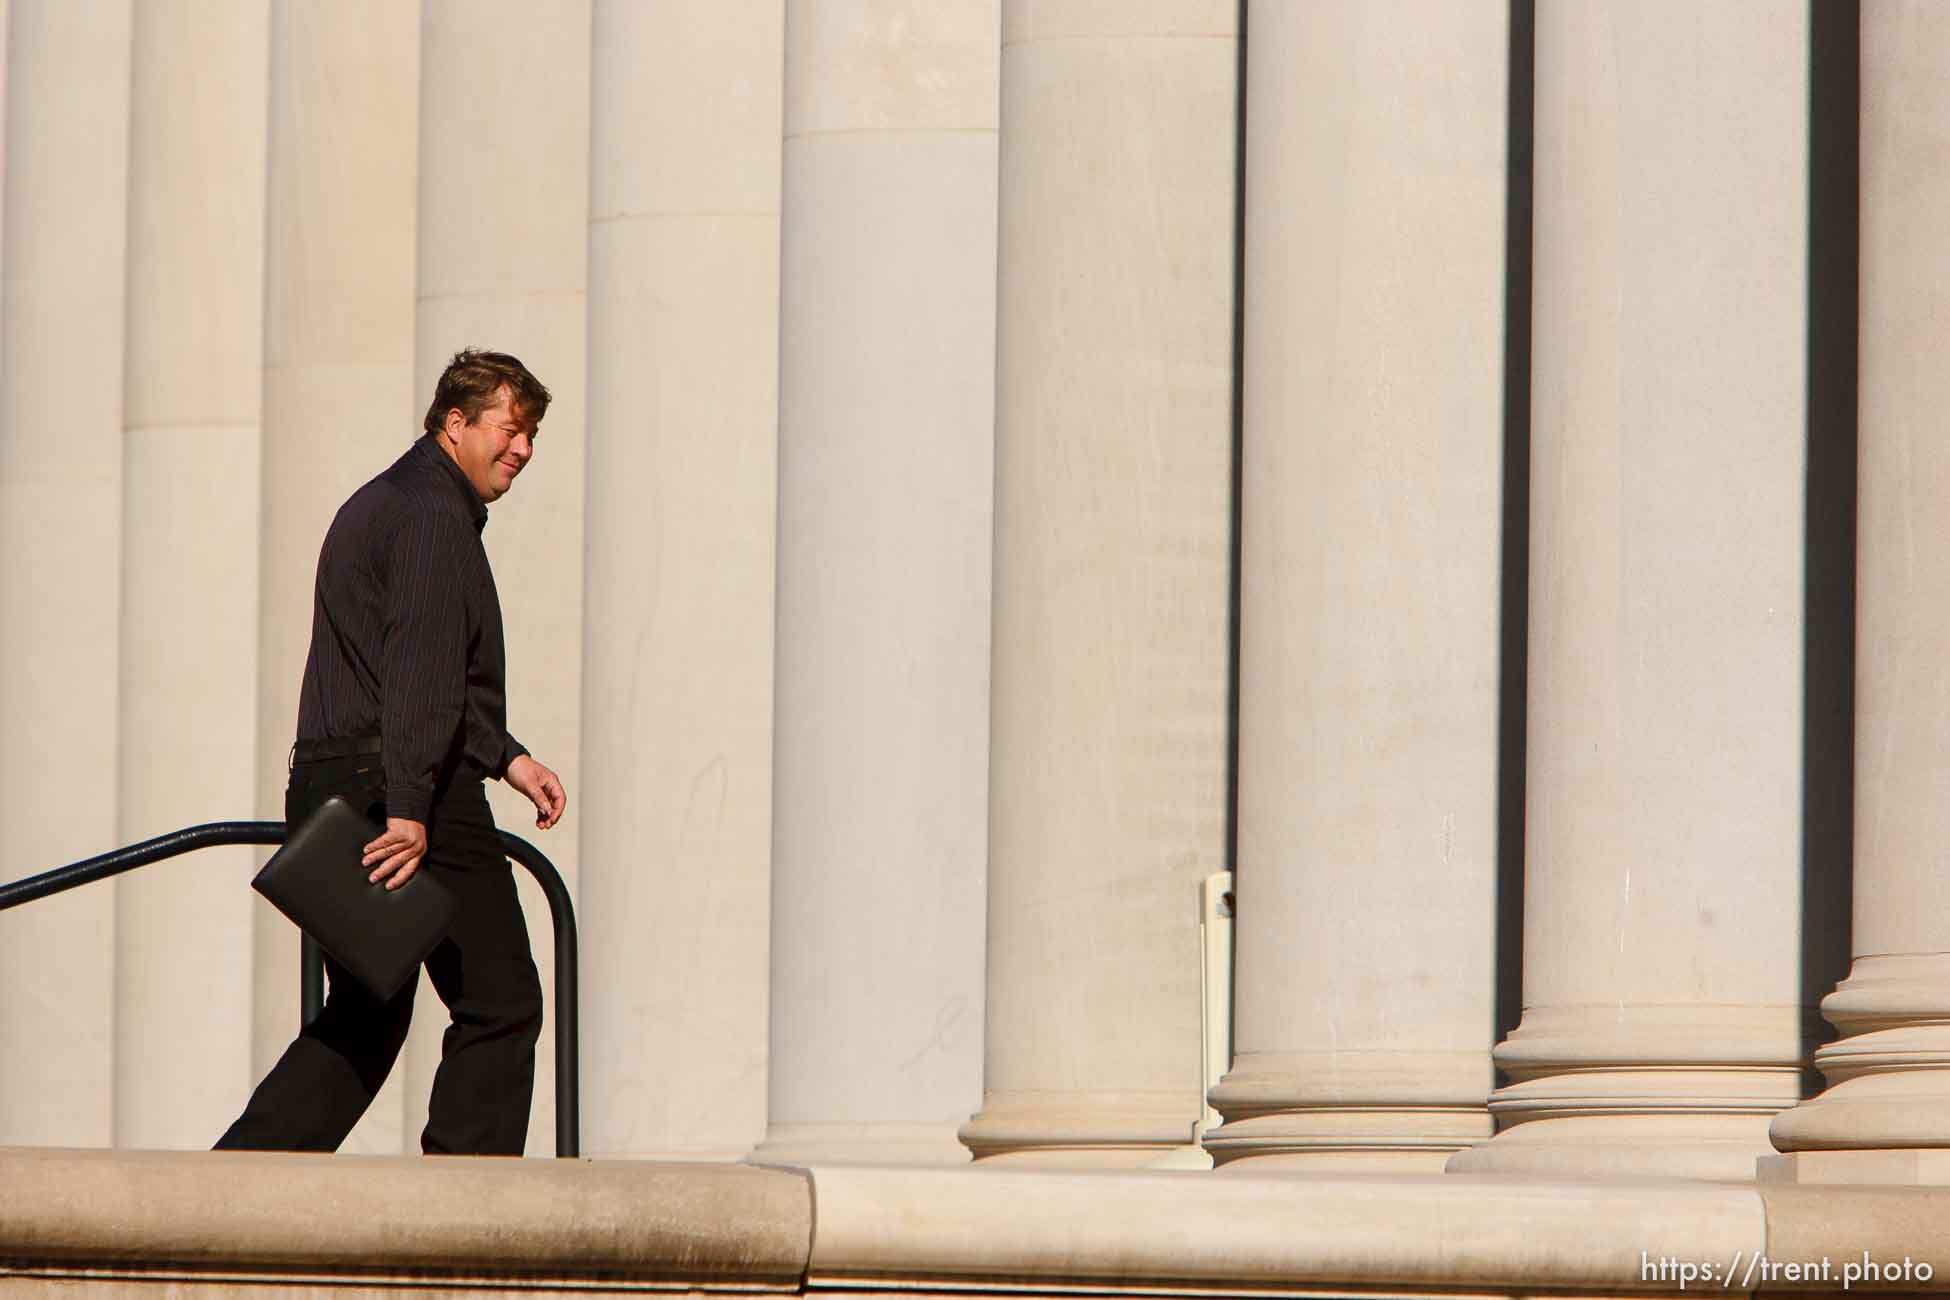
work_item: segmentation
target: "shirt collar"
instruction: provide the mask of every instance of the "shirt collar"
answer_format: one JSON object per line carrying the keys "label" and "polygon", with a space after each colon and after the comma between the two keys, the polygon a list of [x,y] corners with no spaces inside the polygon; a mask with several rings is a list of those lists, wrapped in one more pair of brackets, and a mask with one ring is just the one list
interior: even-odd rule
{"label": "shirt collar", "polygon": [[487,507],[454,459],[438,443],[436,435],[427,432],[418,441],[415,448],[438,466],[435,474],[453,487],[467,518],[473,523],[477,531],[483,530],[488,518]]}

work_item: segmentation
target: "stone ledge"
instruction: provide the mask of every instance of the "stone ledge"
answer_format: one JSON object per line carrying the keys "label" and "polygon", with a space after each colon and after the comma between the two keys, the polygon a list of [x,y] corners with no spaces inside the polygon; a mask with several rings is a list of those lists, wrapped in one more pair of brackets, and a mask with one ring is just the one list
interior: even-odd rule
{"label": "stone ledge", "polygon": [[811,1187],[802,1172],[723,1165],[639,1164],[624,1162],[0,1148],[0,1276],[139,1277],[260,1283],[275,1280],[418,1281],[447,1288],[466,1283],[796,1291],[802,1278],[811,1234]]}
{"label": "stone ledge", "polygon": [[[1562,1296],[1827,1292],[1848,1261],[1911,1265],[1907,1274],[1852,1291],[1950,1292],[1950,1188],[1708,1183],[1659,1178],[1561,1179],[1473,1175],[1137,1172],[817,1165],[809,1169],[614,1161],[492,1160],[0,1149],[0,1296],[225,1296],[434,1297],[517,1292],[795,1293],[829,1300],[904,1291],[910,1298],[972,1294]],[[1833,1260],[1829,1287],[1798,1286],[1779,1269]],[[1682,1279],[1679,1263],[1722,1270]]]}
{"label": "stone ledge", "polygon": [[1679,1279],[1645,1281],[1642,1255],[1697,1261],[1747,1258],[1767,1245],[1762,1199],[1752,1187],[1658,1179],[1581,1182],[1447,1175],[1053,1172],[976,1167],[964,1171],[813,1167],[819,1219],[806,1281],[809,1290],[877,1288],[1059,1292],[1095,1290],[1173,1294],[1330,1294],[1384,1290],[1394,1294],[1656,1295],[1680,1290]]}
{"label": "stone ledge", "polygon": [[1827,1284],[1845,1283],[1847,1291],[1880,1290],[1914,1294],[1950,1291],[1950,1189],[1934,1187],[1815,1185],[1762,1181],[1756,1187],[1765,1204],[1768,1231],[1766,1253],[1777,1265],[1797,1261],[1816,1266],[1826,1261]]}

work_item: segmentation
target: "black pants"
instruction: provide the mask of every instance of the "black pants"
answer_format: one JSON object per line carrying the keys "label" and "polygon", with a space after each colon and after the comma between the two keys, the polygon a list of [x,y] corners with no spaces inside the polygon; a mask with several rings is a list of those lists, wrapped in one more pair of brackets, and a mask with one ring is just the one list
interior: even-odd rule
{"label": "black pants", "polygon": [[[453,891],[460,904],[452,930],[424,961],[432,983],[451,1013],[420,1145],[428,1153],[520,1155],[525,1146],[543,998],[514,884],[479,778],[462,774],[439,791],[428,821],[428,851],[420,866]],[[320,1015],[297,1037],[255,1091],[244,1112],[216,1144],[218,1149],[335,1151],[365,1111],[392,1068],[407,1034],[417,980],[383,1003],[328,956],[328,995]],[[286,796],[287,824],[295,824],[332,794],[343,794],[384,825],[384,786],[379,754],[294,763]]]}

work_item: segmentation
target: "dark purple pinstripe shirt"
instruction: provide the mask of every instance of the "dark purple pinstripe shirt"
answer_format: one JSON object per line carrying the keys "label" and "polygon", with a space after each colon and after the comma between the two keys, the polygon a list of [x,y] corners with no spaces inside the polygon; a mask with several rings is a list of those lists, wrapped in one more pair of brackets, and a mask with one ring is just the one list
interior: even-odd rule
{"label": "dark purple pinstripe shirt", "polygon": [[324,540],[318,563],[311,642],[300,695],[297,736],[304,740],[382,735],[388,815],[426,822],[436,790],[458,775],[465,779],[502,775],[512,758],[527,752],[506,730],[505,647],[497,593],[481,537],[488,511],[455,462],[426,434],[389,468],[355,492],[338,512]]}

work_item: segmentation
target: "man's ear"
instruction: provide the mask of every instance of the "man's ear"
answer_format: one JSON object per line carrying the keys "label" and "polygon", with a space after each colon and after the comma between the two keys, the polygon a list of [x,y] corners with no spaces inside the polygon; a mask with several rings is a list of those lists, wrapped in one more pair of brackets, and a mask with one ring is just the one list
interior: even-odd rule
{"label": "man's ear", "polygon": [[460,429],[464,428],[467,422],[463,413],[459,408],[450,407],[443,420],[441,428],[443,435],[457,442]]}

